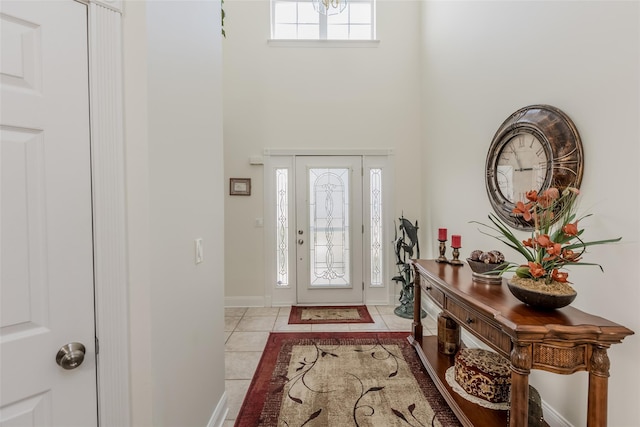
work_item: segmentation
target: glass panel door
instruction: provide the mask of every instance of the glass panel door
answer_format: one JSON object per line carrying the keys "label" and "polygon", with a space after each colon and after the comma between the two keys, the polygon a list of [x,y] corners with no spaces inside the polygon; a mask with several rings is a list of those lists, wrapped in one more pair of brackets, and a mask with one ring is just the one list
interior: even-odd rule
{"label": "glass panel door", "polygon": [[362,220],[362,174],[361,156],[301,156],[296,158],[297,218],[297,303],[319,304],[338,303],[363,303]]}

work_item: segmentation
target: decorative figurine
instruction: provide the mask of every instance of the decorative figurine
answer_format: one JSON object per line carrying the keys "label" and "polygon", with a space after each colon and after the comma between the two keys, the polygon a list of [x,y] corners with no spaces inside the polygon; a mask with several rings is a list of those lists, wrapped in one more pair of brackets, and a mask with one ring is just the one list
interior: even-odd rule
{"label": "decorative figurine", "polygon": [[[398,229],[395,230],[394,247],[396,258],[396,263],[399,274],[391,279],[402,284],[402,288],[399,300],[401,305],[394,310],[395,315],[405,318],[412,319],[414,310],[414,275],[408,259],[412,258],[415,251],[416,259],[420,257],[419,245],[417,232],[418,228],[418,223],[413,224],[403,216],[399,218],[400,224],[399,228],[402,234],[401,237],[398,237]],[[421,310],[421,316],[423,319],[426,315],[425,310]]]}

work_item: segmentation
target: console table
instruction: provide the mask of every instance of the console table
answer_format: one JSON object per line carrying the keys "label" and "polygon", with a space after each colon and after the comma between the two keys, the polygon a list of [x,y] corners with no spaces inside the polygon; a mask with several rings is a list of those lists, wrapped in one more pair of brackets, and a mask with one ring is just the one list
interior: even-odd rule
{"label": "console table", "polygon": [[[414,307],[411,342],[436,385],[464,426],[495,426],[526,427],[528,423],[528,375],[533,368],[560,374],[570,374],[580,371],[589,371],[587,427],[605,427],[607,423],[607,402],[609,367],[607,349],[634,332],[618,324],[571,307],[550,311],[537,311],[520,302],[510,293],[504,279],[502,284],[489,284],[473,281],[471,271],[467,265],[455,266],[430,260],[411,260],[415,272]],[[427,296],[452,319],[497,352],[508,358],[511,363],[511,407],[510,412],[487,409],[467,401],[450,388],[444,377],[446,370],[455,363],[453,356],[445,355],[437,351],[437,336],[423,337],[420,308],[422,293]]]}

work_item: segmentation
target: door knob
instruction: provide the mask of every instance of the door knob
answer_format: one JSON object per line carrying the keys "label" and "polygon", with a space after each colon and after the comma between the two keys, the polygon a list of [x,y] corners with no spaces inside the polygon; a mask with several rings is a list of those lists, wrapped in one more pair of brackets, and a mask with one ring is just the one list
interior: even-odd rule
{"label": "door knob", "polygon": [[74,369],[81,365],[84,359],[86,349],[84,345],[80,343],[76,342],[72,342],[61,347],[57,353],[56,358],[56,363],[64,369],[69,370]]}
{"label": "door knob", "polygon": [[299,239],[298,242],[298,244],[302,245],[304,243],[303,239]]}

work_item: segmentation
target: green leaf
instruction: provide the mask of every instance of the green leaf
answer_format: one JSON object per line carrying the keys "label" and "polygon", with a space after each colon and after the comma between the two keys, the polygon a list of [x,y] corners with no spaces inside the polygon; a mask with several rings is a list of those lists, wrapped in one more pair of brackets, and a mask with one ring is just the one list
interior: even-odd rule
{"label": "green leaf", "polygon": [[499,218],[490,213],[489,218],[492,222],[498,229],[498,230],[510,243],[499,237],[498,236],[498,240],[500,240],[520,253],[529,261],[534,261],[535,257],[509,229]]}
{"label": "green leaf", "polygon": [[[584,242],[576,243],[569,245],[566,246],[565,249],[585,248],[589,246],[599,245],[603,244],[619,242],[622,238],[623,237],[619,237],[619,238],[612,239],[598,240],[599,241]],[[577,263],[580,264],[585,264],[583,263]]]}

